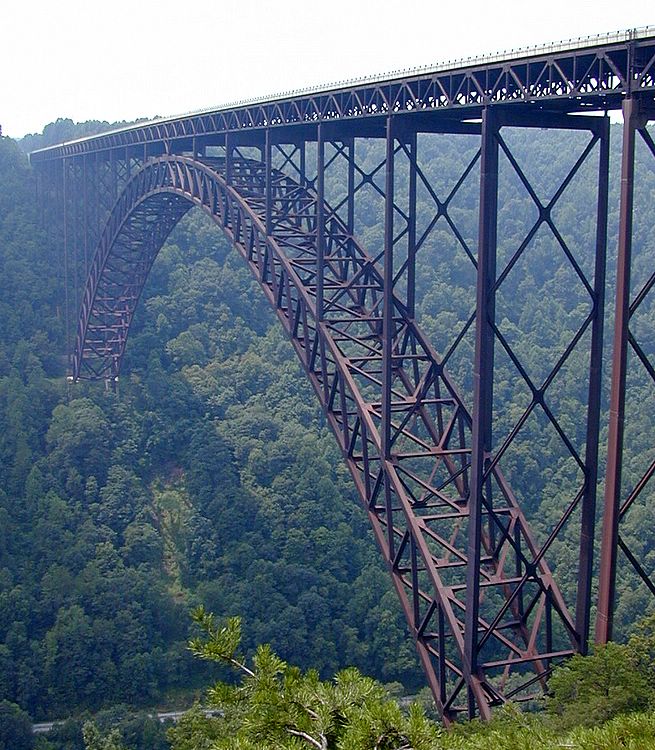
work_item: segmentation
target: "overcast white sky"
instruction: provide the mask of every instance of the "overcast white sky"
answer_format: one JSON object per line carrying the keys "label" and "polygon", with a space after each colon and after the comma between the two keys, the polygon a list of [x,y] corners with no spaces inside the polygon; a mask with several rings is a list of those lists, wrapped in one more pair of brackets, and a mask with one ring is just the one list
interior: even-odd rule
{"label": "overcast white sky", "polygon": [[94,119],[113,121],[175,114],[241,99],[364,75],[580,36],[655,24],[652,0],[619,0],[615,2],[575,0],[505,0],[322,0],[104,0],[4,0],[2,12],[2,38],[0,42],[0,121],[4,135],[19,137],[29,132],[40,132],[46,124],[62,116],[79,121]]}

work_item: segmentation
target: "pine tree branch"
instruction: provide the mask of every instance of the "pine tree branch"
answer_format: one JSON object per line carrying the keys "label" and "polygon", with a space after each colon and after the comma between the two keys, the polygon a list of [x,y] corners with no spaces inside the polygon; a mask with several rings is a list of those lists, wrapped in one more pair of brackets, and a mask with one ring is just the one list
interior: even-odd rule
{"label": "pine tree branch", "polygon": [[250,677],[255,677],[255,673],[251,670],[244,664],[232,657],[230,657],[226,660],[234,667],[242,671]]}
{"label": "pine tree branch", "polygon": [[290,734],[304,739],[315,747],[319,750],[327,750],[327,740],[324,735],[320,735],[321,737],[321,741],[316,739],[307,733],[287,727],[286,731]]}

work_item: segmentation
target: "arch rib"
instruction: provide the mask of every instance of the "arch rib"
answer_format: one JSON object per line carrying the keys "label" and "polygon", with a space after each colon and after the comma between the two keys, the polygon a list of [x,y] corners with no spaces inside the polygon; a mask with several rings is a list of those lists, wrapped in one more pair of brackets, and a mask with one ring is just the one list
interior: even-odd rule
{"label": "arch rib", "polygon": [[[472,671],[465,658],[467,540],[471,441],[471,417],[433,348],[397,297],[391,305],[391,402],[383,409],[383,276],[332,210],[319,211],[316,194],[278,171],[270,176],[272,234],[266,235],[266,165],[255,160],[233,159],[228,185],[224,160],[168,156],[148,161],[128,183],[116,203],[102,235],[88,279],[81,309],[74,358],[74,379],[117,377],[133,315],[154,258],[171,230],[193,204],[213,217],[245,260],[284,327],[325,412],[352,475],[398,595],[436,703],[446,723],[472,704],[480,715],[488,718],[491,707],[512,697],[533,698],[532,686],[543,681],[554,663],[580,647],[573,622],[545,559],[549,542],[538,546],[514,495],[497,464],[484,479],[488,488],[483,510],[485,524],[478,618],[479,667]],[[320,212],[323,237],[322,266],[318,267],[317,240]],[[387,448],[383,454],[381,437],[385,410],[388,414]],[[321,285],[322,315],[317,319],[316,298]]]}

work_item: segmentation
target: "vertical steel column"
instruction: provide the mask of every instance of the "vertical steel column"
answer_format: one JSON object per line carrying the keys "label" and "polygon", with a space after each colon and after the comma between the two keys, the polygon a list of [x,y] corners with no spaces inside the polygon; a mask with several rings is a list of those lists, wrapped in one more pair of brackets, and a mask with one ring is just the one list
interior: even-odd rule
{"label": "vertical steel column", "polygon": [[[468,697],[469,717],[475,717],[476,707],[472,686],[479,682],[478,643],[478,631],[480,586],[481,530],[485,474],[491,448],[492,431],[493,375],[494,350],[495,290],[497,233],[498,175],[498,123],[493,108],[483,110],[482,121],[478,257],[476,305],[476,335],[474,373],[474,395],[472,419],[472,447],[468,529],[464,671],[468,679]],[[489,706],[479,701],[478,709],[482,718],[490,718]]]}
{"label": "vertical steel column", "polygon": [[409,197],[408,218],[409,222],[408,229],[407,280],[407,313],[410,318],[415,318],[415,300],[416,294],[415,285],[416,263],[416,204],[417,182],[417,134],[414,130],[409,137]]}
{"label": "vertical steel column", "polygon": [[299,167],[299,178],[298,182],[302,185],[307,185],[306,168],[306,142],[302,141],[301,145],[298,147],[300,152]]}
{"label": "vertical steel column", "polygon": [[85,281],[88,276],[89,270],[88,265],[89,243],[89,211],[88,188],[88,177],[87,166],[88,156],[84,155],[82,158],[83,170],[83,199],[84,225],[84,267]]}
{"label": "vertical steel column", "polygon": [[594,557],[594,546],[598,467],[598,447],[599,439],[604,317],[609,177],[609,118],[605,117],[599,128],[599,151],[594,280],[594,319],[592,325],[585,462],[585,487],[581,507],[581,518],[578,586],[576,604],[576,630],[580,639],[579,648],[581,653],[586,654],[588,649],[591,609],[591,599]]}
{"label": "vertical steel column", "polygon": [[264,158],[265,164],[265,223],[266,233],[269,237],[272,233],[272,152],[271,129],[267,127],[265,137],[265,154]]}
{"label": "vertical steel column", "polygon": [[81,223],[79,214],[80,200],[79,157],[71,160],[73,175],[72,189],[70,198],[74,225],[72,228],[73,246],[73,257],[72,261],[73,281],[73,314],[72,321],[76,319],[78,305],[80,300],[79,281],[79,252]]}
{"label": "vertical steel column", "polygon": [[324,314],[324,287],[325,251],[325,155],[324,126],[319,122],[317,136],[317,216],[316,220],[317,236],[316,299],[316,316],[317,324],[323,320]]}
{"label": "vertical steel column", "polygon": [[52,185],[51,169],[43,164],[36,167],[35,171],[40,182],[40,193],[41,197],[40,210],[40,216],[41,226],[44,230],[48,224],[48,215],[53,209],[53,197],[51,193]]}
{"label": "vertical steel column", "polygon": [[44,199],[42,181],[42,169],[38,169],[33,171],[34,177],[35,199],[39,220],[39,225],[42,229],[45,226],[43,210]]}
{"label": "vertical steel column", "polygon": [[347,221],[347,227],[350,234],[354,234],[354,214],[355,192],[355,139],[351,138],[347,141],[348,165],[348,188]]}
{"label": "vertical steel column", "polygon": [[625,391],[626,385],[631,261],[634,184],[635,147],[638,108],[635,100],[631,96],[623,101],[623,133],[616,294],[616,305],[608,441],[608,452],[602,534],[597,617],[595,638],[597,643],[605,643],[612,638],[615,591],[620,500],[625,408]]}
{"label": "vertical steel column", "polygon": [[112,194],[112,202],[115,202],[117,200],[119,191],[118,188],[118,174],[116,153],[113,148],[110,153],[111,186]]}
{"label": "vertical steel column", "polygon": [[227,132],[225,136],[226,164],[226,181],[228,185],[232,185],[233,169],[233,158],[232,160],[233,149],[232,136],[230,132]]}
{"label": "vertical steel column", "polygon": [[101,199],[100,192],[102,188],[100,184],[100,178],[99,155],[96,150],[94,157],[94,164],[93,177],[95,185],[95,192],[93,204],[94,208],[94,219],[92,224],[93,228],[93,244],[94,248],[100,237],[100,205]]}
{"label": "vertical steel column", "polygon": [[[381,460],[385,462],[391,460],[391,398],[393,378],[392,358],[393,354],[394,328],[393,280],[394,276],[394,234],[393,230],[394,208],[394,116],[388,115],[386,124],[384,231],[383,290],[382,351],[382,364],[381,425],[380,433],[381,445]],[[392,517],[392,497],[389,472],[385,470],[384,477],[388,553],[390,561],[394,559],[395,551]]]}
{"label": "vertical steel column", "polygon": [[63,211],[63,234],[64,256],[64,284],[65,290],[64,301],[65,307],[64,314],[65,336],[65,342],[67,353],[67,360],[68,374],[71,370],[71,350],[69,308],[69,269],[68,246],[68,160],[64,157],[62,165],[63,187],[62,191]]}

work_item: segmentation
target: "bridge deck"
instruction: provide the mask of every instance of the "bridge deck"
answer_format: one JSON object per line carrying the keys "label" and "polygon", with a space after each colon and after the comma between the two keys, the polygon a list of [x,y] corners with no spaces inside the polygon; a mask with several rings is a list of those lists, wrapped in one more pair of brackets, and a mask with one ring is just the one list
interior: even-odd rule
{"label": "bridge deck", "polygon": [[[626,95],[655,93],[655,26],[633,30],[481,58],[464,60],[433,67],[288,93],[272,98],[255,99],[208,110],[148,122],[35,151],[31,156],[33,162],[164,142],[169,149],[175,142],[231,133],[256,133],[270,127],[278,129],[311,129],[319,122],[341,123],[345,120],[353,123],[358,136],[363,123],[367,123],[365,134],[375,134],[375,121],[389,114],[411,115],[417,123],[421,113],[431,115],[421,127],[429,128],[438,119],[462,119],[478,117],[483,107],[504,104],[521,104],[524,108],[568,112],[618,109]],[[304,141],[312,138],[303,133]]]}

